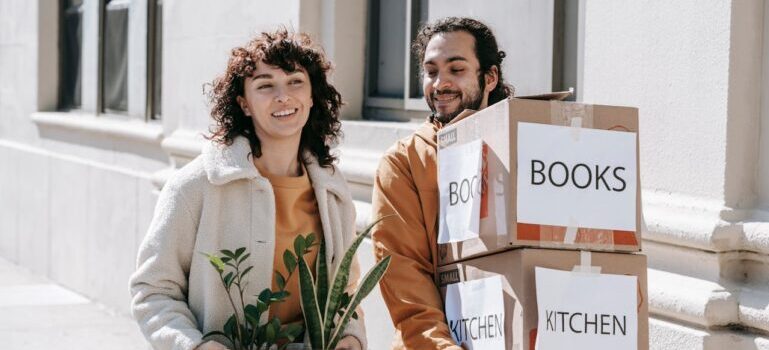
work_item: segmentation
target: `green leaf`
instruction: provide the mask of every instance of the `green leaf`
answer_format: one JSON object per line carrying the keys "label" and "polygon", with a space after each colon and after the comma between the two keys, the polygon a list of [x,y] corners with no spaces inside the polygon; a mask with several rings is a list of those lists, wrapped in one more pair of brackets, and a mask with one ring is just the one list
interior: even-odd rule
{"label": "green leaf", "polygon": [[260,318],[262,313],[259,309],[257,305],[249,304],[245,306],[244,310],[244,314],[246,318],[251,324],[254,328],[258,327]]}
{"label": "green leaf", "polygon": [[234,254],[235,259],[239,258],[245,251],[247,249],[244,247],[239,247]]}
{"label": "green leaf", "polygon": [[225,249],[221,250],[220,251],[223,255],[232,259],[236,258],[235,257],[235,255],[232,251]]}
{"label": "green leaf", "polygon": [[299,235],[295,238],[294,243],[294,249],[296,254],[300,261],[306,250],[306,243],[304,239],[301,235]]}
{"label": "green leaf", "polygon": [[305,240],[305,246],[307,247],[311,247],[314,242],[316,237],[315,233],[310,233],[304,238]]}
{"label": "green leaf", "polygon": [[270,289],[269,288],[265,288],[258,296],[258,300],[264,302],[265,304],[269,304],[269,300],[271,296],[272,293]]}
{"label": "green leaf", "polygon": [[334,333],[328,344],[328,348],[334,349],[341,338],[343,331],[346,327],[355,310],[365,297],[369,294],[382,278],[388,267],[392,256],[387,256],[376,264],[364,277],[356,292],[354,294],[344,316],[340,319],[337,327],[335,328]]}
{"label": "green leaf", "polygon": [[240,257],[240,260],[239,258],[238,263],[242,263],[243,262],[249,257],[250,257],[251,254],[249,253],[247,253]]}
{"label": "green leaf", "polygon": [[274,321],[278,321],[279,324],[279,322],[277,318],[274,318],[267,324],[266,329],[265,338],[265,342],[271,345],[271,344],[275,343],[277,334],[279,330],[279,325],[277,327]]}
{"label": "green leaf", "polygon": [[246,268],[240,273],[241,278],[243,278],[252,270],[253,266],[250,266]]}
{"label": "green leaf", "polygon": [[231,259],[231,258],[224,256],[226,257],[223,257],[221,258],[222,262],[226,263],[232,260]]}
{"label": "green leaf", "polygon": [[282,291],[285,289],[286,281],[282,274],[276,270],[275,273],[275,278],[278,289]]}
{"label": "green leaf", "polygon": [[224,282],[227,288],[229,289],[233,281],[234,273],[235,272],[230,272],[226,274],[224,278]]}
{"label": "green leaf", "polygon": [[362,241],[376,224],[380,222],[384,218],[380,218],[372,223],[362,232],[357,235],[344,255],[337,268],[327,300],[326,307],[323,313],[323,320],[325,321],[324,330],[329,333],[332,328],[331,324],[337,311],[340,307],[341,296],[348,284],[350,271],[354,255]]}
{"label": "green leaf", "polygon": [[[320,245],[318,254],[316,258],[316,266],[315,264],[316,271],[317,293],[317,298],[320,311],[324,312],[326,305],[329,287],[328,268],[326,258],[326,247],[324,241],[320,240]],[[326,332],[326,339],[328,337],[329,332]]]}
{"label": "green leaf", "polygon": [[297,259],[295,255],[289,250],[285,250],[283,254],[283,258],[284,264],[289,274],[293,272],[295,270],[297,263]]}
{"label": "green leaf", "polygon": [[222,260],[222,259],[215,255],[211,254],[205,254],[207,257],[209,261],[214,267],[215,269],[221,273],[224,269],[225,264]]}
{"label": "green leaf", "polygon": [[307,264],[303,259],[299,259],[299,282],[301,298],[301,305],[306,328],[308,331],[311,344],[313,348],[325,349],[324,333],[322,328],[323,324],[321,316],[321,312],[317,304],[315,287],[313,277]]}
{"label": "green leaf", "polygon": [[277,292],[272,294],[271,298],[270,299],[271,302],[279,302],[284,300],[289,294],[289,292],[285,291],[279,291]]}
{"label": "green leaf", "polygon": [[213,331],[206,333],[203,337],[204,339],[210,337],[216,336],[220,336],[227,337],[227,336],[224,332],[220,331]]}
{"label": "green leaf", "polygon": [[260,300],[258,300],[256,306],[258,311],[258,315],[261,316],[262,313],[268,310],[269,307],[267,303]]}
{"label": "green leaf", "polygon": [[[229,339],[233,340],[237,339],[236,320],[234,313],[226,322],[223,327],[223,330],[225,334]],[[234,340],[233,343],[235,342]]]}

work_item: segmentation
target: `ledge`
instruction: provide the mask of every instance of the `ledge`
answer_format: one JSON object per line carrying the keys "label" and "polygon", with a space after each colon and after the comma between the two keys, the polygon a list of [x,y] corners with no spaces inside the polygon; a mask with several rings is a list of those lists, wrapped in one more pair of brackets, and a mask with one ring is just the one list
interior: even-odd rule
{"label": "ledge", "polygon": [[769,286],[764,284],[758,285],[739,284],[735,285],[716,283],[695,278],[648,268],[649,310],[652,315],[696,325],[708,329],[716,329],[739,326],[756,330],[760,333],[769,334]]}
{"label": "ledge", "polygon": [[96,134],[122,138],[146,143],[159,144],[163,138],[163,130],[161,125],[157,123],[149,123],[142,121],[121,116],[104,115],[100,116],[81,112],[36,112],[31,114],[31,120],[42,128],[53,128],[80,131]]}

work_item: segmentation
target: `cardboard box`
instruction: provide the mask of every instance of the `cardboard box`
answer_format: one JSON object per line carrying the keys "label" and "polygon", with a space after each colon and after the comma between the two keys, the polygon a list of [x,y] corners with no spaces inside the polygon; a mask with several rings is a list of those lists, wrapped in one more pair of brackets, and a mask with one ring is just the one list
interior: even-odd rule
{"label": "cardboard box", "polygon": [[[443,127],[438,134],[439,150],[464,144],[480,139],[484,141],[483,182],[483,191],[480,208],[481,216],[478,237],[458,242],[439,244],[439,266],[516,247],[534,247],[604,251],[636,252],[641,250],[641,206],[638,164],[638,113],[636,108],[584,104],[569,102],[510,98],[468,116],[463,116]],[[534,123],[525,125],[542,125],[574,126],[574,120],[581,120],[579,130],[596,129],[634,133],[635,141],[635,200],[628,201],[635,206],[635,229],[613,230],[603,229],[581,225],[570,229],[566,226],[533,224],[517,222],[518,153],[517,148],[519,123]],[[601,134],[619,135],[605,132]],[[598,174],[597,164],[594,174]],[[596,178],[595,187],[600,182]]]}
{"label": "cardboard box", "polygon": [[[580,251],[549,249],[519,248],[440,267],[438,271],[439,286],[445,302],[446,286],[453,283],[477,280],[498,275],[502,276],[503,298],[505,312],[504,329],[506,349],[525,350],[533,350],[537,332],[537,298],[535,280],[535,267],[542,267],[560,270],[571,271],[575,266],[580,264]],[[601,274],[631,275],[638,277],[638,350],[645,350],[649,348],[648,325],[647,263],[645,255],[637,253],[615,253],[591,252],[591,266],[599,266]]]}

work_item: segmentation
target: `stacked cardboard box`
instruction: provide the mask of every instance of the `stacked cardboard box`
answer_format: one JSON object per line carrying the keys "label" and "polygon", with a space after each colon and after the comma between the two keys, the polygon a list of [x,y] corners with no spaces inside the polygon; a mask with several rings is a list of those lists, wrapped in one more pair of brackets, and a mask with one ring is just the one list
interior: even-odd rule
{"label": "stacked cardboard box", "polygon": [[[483,140],[481,181],[478,190],[480,218],[474,238],[450,241],[439,245],[439,263],[438,283],[445,299],[447,286],[481,279],[491,276],[501,276],[505,308],[504,327],[505,349],[534,349],[538,320],[535,278],[535,266],[574,272],[634,276],[637,280],[637,293],[626,296],[637,301],[637,349],[648,349],[648,310],[646,292],[646,258],[641,253],[641,213],[638,162],[638,114],[635,108],[583,104],[551,100],[512,98],[470,115],[462,115],[438,133],[439,163],[453,161],[442,158],[441,151],[479,140]],[[614,155],[624,159],[623,167],[584,161],[571,163],[550,158],[531,158],[528,142],[540,147],[550,147],[548,142],[536,144],[523,130],[539,131],[543,125],[545,134],[550,132],[549,126],[561,126],[553,131],[564,133],[565,129],[577,141],[592,138],[591,129],[600,130],[599,136],[620,137],[632,144]],[[611,196],[621,208],[606,208],[607,216],[621,214],[621,220],[595,220],[604,213],[604,209],[576,208],[580,202],[561,203],[561,198],[581,197],[583,192],[588,196]],[[572,192],[566,192],[566,197],[554,197],[552,204],[540,195],[539,188],[548,186],[551,194],[571,186]],[[548,154],[569,153],[564,148],[544,152]],[[464,198],[458,193],[451,193],[452,201]],[[590,154],[580,154],[581,159],[592,160]],[[539,214],[549,210],[554,212],[553,217]],[[447,220],[446,212],[442,209],[440,220]],[[446,182],[446,175],[439,174],[440,181]],[[589,252],[588,262],[585,267],[585,252]],[[441,221],[442,229],[451,225]],[[442,208],[450,204],[442,202]]]}

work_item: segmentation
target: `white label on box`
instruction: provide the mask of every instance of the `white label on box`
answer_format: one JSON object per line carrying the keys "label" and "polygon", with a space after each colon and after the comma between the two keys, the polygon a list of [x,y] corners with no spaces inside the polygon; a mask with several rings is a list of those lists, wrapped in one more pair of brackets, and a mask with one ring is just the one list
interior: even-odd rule
{"label": "white label on box", "polygon": [[505,350],[505,331],[504,326],[505,314],[501,276],[494,276],[482,279],[451,284],[447,286],[445,311],[450,333],[457,344],[464,345],[464,349],[493,349]]}
{"label": "white label on box", "polygon": [[461,241],[478,237],[480,216],[482,181],[481,173],[482,167],[482,140],[476,140],[471,142],[438,150],[439,167],[438,176],[440,199],[439,231],[438,244]]}
{"label": "white label on box", "polygon": [[637,193],[636,150],[636,134],[632,133],[519,122],[518,127],[517,222],[568,227],[575,226],[587,228],[630,231],[636,231],[636,197]]}
{"label": "white label on box", "polygon": [[589,349],[593,350],[610,349],[637,349],[638,339],[637,288],[637,276],[629,276],[563,271],[536,267],[535,272],[538,315],[538,325],[536,343],[537,350],[561,349]]}

